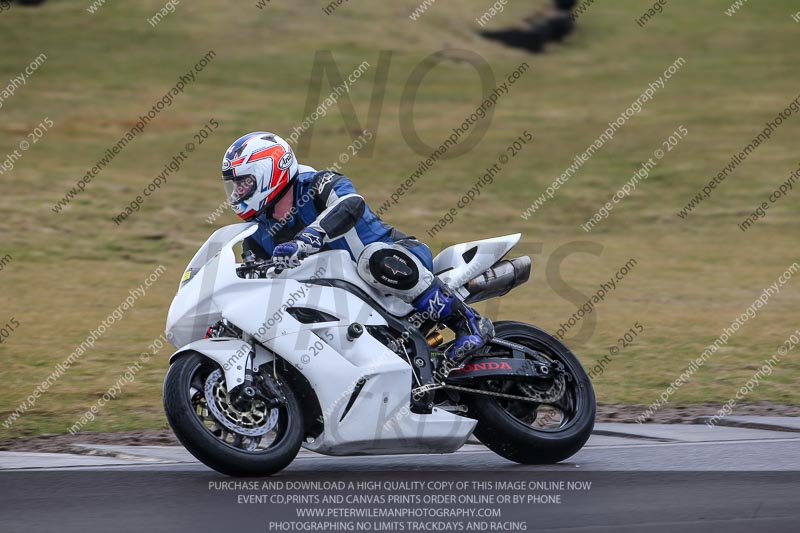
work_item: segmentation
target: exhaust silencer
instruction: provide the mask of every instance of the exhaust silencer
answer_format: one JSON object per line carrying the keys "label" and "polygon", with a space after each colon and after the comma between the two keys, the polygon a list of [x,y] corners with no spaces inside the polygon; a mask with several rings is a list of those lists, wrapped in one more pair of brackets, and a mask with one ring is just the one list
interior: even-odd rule
{"label": "exhaust silencer", "polygon": [[472,303],[507,294],[512,289],[528,281],[531,273],[531,260],[527,255],[513,259],[500,261],[487,271],[468,282],[466,287],[470,295],[465,299],[465,303]]}

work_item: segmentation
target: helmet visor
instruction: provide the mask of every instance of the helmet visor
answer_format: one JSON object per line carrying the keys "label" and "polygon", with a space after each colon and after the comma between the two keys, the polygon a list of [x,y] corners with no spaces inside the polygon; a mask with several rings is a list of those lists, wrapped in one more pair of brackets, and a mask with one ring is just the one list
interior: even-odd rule
{"label": "helmet visor", "polygon": [[251,175],[247,175],[225,180],[223,182],[228,199],[231,205],[235,205],[243,201],[252,196],[256,189],[257,182],[255,176]]}

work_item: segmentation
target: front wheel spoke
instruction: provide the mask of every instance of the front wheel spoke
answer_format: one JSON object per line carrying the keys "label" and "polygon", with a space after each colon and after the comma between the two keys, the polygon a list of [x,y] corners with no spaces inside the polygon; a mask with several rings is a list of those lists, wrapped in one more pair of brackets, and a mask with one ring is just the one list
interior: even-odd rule
{"label": "front wheel spoke", "polygon": [[227,437],[228,431],[225,427],[221,425],[215,420],[213,426],[210,428],[212,433],[220,439],[224,441]]}

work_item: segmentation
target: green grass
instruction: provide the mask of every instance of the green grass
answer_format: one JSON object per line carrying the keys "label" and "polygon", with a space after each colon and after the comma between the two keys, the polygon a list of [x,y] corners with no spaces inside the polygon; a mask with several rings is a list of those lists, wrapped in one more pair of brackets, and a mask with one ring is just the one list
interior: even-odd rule
{"label": "green grass", "polygon": [[[581,297],[558,295],[544,273],[556,250],[576,240],[602,244],[601,255],[574,253],[564,258],[560,274],[567,284],[587,296],[632,256],[640,264],[598,308],[595,331],[589,340],[571,345],[587,365],[600,358],[638,320],[646,328],[633,347],[624,349],[595,382],[600,402],[648,404],[771,283],[797,258],[799,197],[791,193],[744,235],[735,226],[796,168],[800,116],[788,121],[685,221],[674,214],[799,91],[795,52],[800,25],[792,21],[790,0],[746,4],[733,18],[722,14],[729,0],[671,4],[643,29],[634,22],[644,8],[631,0],[596,2],[579,21],[579,32],[545,55],[533,56],[485,41],[474,33],[474,20],[490,7],[484,0],[436,4],[415,23],[407,18],[419,2],[348,2],[326,17],[317,3],[274,0],[262,12],[251,1],[234,8],[207,0],[182,4],[155,29],[145,21],[165,4],[160,0],[109,2],[92,16],[85,9],[89,2],[52,1],[40,9],[15,8],[0,15],[5,48],[0,61],[0,81],[17,75],[42,51],[49,59],[0,110],[0,160],[46,116],[56,124],[0,181],[0,254],[15,258],[0,273],[1,325],[13,316],[22,326],[0,345],[3,366],[0,411],[2,420],[160,263],[169,271],[129,312],[2,436],[66,431],[163,329],[167,309],[185,263],[214,228],[237,220],[229,212],[212,227],[204,219],[223,199],[218,166],[225,147],[242,133],[263,128],[288,134],[303,118],[315,51],[330,49],[343,75],[367,59],[372,67],[350,92],[360,122],[365,125],[380,49],[393,51],[373,156],[353,158],[344,168],[371,204],[380,205],[415,168],[420,158],[403,140],[399,124],[401,95],[409,75],[424,58],[441,49],[466,49],[485,57],[499,81],[525,60],[532,67],[498,104],[487,133],[476,148],[462,157],[441,161],[384,217],[404,231],[422,236],[524,129],[536,138],[431,245],[435,249],[460,241],[522,231],[526,243],[542,243],[531,282],[504,298],[498,317],[529,321],[553,331],[575,311]],[[799,281],[792,280],[672,400],[683,404],[726,401],[798,325]],[[416,130],[430,145],[440,144],[480,102],[476,71],[462,62],[445,60],[424,79],[413,111]],[[165,426],[159,395],[169,349],[163,349],[86,429],[111,430]],[[62,214],[49,208],[209,49],[218,57]],[[679,55],[687,65],[529,221],[518,215]],[[222,125],[156,195],[120,227],[111,221],[211,117]],[[683,124],[690,134],[590,235],[579,228],[618,189],[666,137]],[[338,107],[317,123],[305,162],[322,168],[335,160],[351,141]],[[747,400],[798,403],[796,358],[788,357]],[[495,28],[521,19],[530,8],[516,3],[490,23]]]}

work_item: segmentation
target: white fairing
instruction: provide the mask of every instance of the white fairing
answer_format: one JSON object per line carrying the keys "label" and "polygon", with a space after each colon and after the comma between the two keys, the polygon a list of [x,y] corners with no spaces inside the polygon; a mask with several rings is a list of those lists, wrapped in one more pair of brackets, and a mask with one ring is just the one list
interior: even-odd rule
{"label": "white fairing", "polygon": [[315,272],[324,272],[323,276],[316,276],[328,279],[345,280],[349,283],[356,286],[380,303],[381,307],[393,315],[401,317],[411,313],[415,310],[410,304],[399,299],[382,293],[370,285],[358,275],[356,263],[351,258],[349,253],[344,250],[332,250],[306,259],[300,266],[294,269],[282,271],[275,279],[306,279],[314,277]]}
{"label": "white fairing", "polygon": [[[257,340],[255,365],[264,364],[276,355],[293,365],[308,381],[315,392],[322,412],[324,431],[312,442],[303,444],[309,449],[331,455],[398,453],[447,453],[460,448],[474,429],[475,421],[436,408],[431,414],[416,414],[409,410],[413,373],[410,365],[370,334],[368,326],[361,336],[348,340],[347,327],[354,323],[369,326],[387,325],[383,316],[367,302],[344,289],[311,283],[315,279],[344,280],[362,289],[390,313],[402,316],[412,311],[409,305],[391,297],[385,297],[361,280],[348,253],[343,251],[324,252],[306,259],[301,266],[268,279],[246,279],[238,277],[233,246],[257,230],[255,224],[237,224],[217,231],[201,249],[189,265],[190,270],[171,306],[167,322],[167,331],[173,343],[181,347],[173,357],[187,351],[201,352],[224,368],[227,387],[231,389],[242,382],[247,362],[241,355],[250,345],[239,339],[204,339],[207,328],[223,317]],[[442,267],[447,257],[452,257],[454,269],[448,280],[457,280],[476,265],[486,265],[474,277],[490,267],[518,241],[519,235],[451,247],[435,258],[436,267]],[[327,322],[302,323],[286,310],[299,307],[317,310],[333,317]],[[473,262],[464,262],[458,250],[479,247]],[[363,386],[357,396],[352,395],[361,382]]]}
{"label": "white fairing", "polygon": [[519,241],[521,235],[520,233],[498,237],[458,244],[448,247],[436,256],[433,261],[434,273],[447,285],[452,289],[461,292],[464,285],[493,266],[505,256]]}
{"label": "white fairing", "polygon": [[[170,359],[170,364],[180,355],[187,352],[199,352],[218,363],[223,370],[225,375],[226,383],[236,385],[241,384],[244,379],[246,365],[252,349],[250,345],[237,338],[228,338],[220,337],[216,338],[203,339],[189,343],[173,353]],[[256,345],[255,350],[254,366],[257,367],[274,360],[274,355],[267,350],[260,346]]]}

